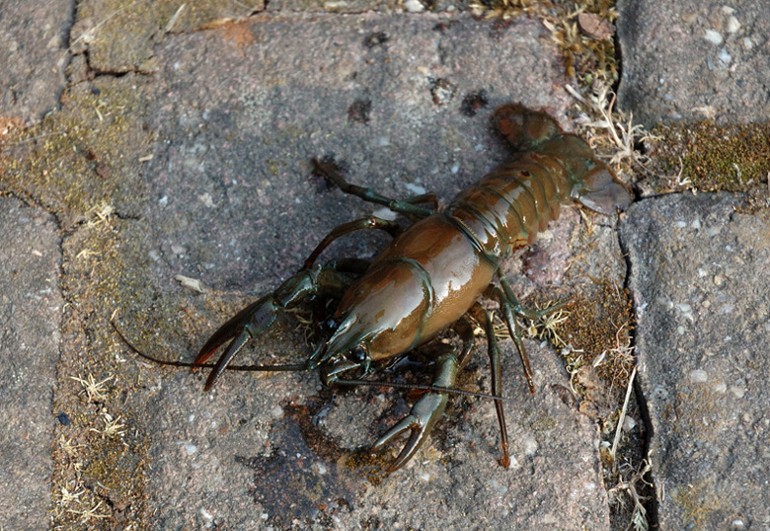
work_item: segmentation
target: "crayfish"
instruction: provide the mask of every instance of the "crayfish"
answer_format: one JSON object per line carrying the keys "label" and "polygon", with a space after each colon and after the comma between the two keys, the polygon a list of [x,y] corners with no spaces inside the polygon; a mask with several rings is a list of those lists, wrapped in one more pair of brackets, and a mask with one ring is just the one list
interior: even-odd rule
{"label": "crayfish", "polygon": [[[501,433],[502,465],[509,464],[507,433],[501,396],[501,361],[492,322],[494,312],[500,312],[518,351],[530,390],[534,392],[530,364],[522,342],[522,329],[516,317],[532,318],[538,313],[521,306],[504,277],[494,281],[500,261],[533,241],[537,233],[558,217],[561,204],[571,199],[608,216],[629,205],[631,193],[593,153],[585,140],[564,132],[549,115],[513,103],[497,109],[491,120],[515,151],[514,156],[455,197],[446,208],[439,210],[433,193],[400,200],[346,182],[339,168],[333,162],[313,160],[314,171],[343,191],[417,220],[405,230],[394,221],[371,216],[342,224],[331,231],[308,257],[302,268],[273,291],[240,311],[213,334],[201,349],[192,365],[201,366],[223,345],[229,342],[204,384],[208,391],[244,346],[267,331],[279,314],[316,297],[330,297],[340,301],[324,335],[304,361],[295,364],[254,366],[256,370],[273,371],[318,370],[325,386],[362,384],[374,368],[404,355],[450,327],[463,340],[458,350],[438,357],[434,379],[406,416],[373,443],[376,450],[402,434],[409,433],[406,444],[388,470],[398,470],[414,456],[446,408],[459,372],[465,367],[474,349],[472,318],[480,319],[486,333],[492,375],[491,386]],[[395,239],[369,262],[349,259],[316,264],[319,255],[334,240],[360,229],[384,229]],[[484,310],[477,301],[482,294],[498,300],[497,310]]]}

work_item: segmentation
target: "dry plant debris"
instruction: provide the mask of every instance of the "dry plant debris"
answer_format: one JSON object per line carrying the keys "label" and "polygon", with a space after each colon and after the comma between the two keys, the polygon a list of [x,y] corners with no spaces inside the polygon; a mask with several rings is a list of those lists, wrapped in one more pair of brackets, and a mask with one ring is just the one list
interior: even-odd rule
{"label": "dry plant debris", "polygon": [[551,33],[551,37],[563,56],[567,75],[572,78],[577,78],[581,86],[589,86],[596,80],[601,80],[611,85],[618,79],[618,65],[612,36],[614,32],[613,24],[618,16],[614,0],[584,0],[577,2],[522,0],[473,0],[470,5],[471,12],[478,16],[507,20],[523,15],[537,17]]}

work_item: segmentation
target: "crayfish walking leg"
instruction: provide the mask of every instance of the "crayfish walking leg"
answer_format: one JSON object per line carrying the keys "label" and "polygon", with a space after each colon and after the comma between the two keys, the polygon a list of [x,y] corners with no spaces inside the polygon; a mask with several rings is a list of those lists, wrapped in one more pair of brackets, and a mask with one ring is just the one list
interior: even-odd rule
{"label": "crayfish walking leg", "polygon": [[[366,201],[385,206],[397,213],[415,217],[419,219],[426,217],[434,213],[438,206],[437,196],[433,193],[428,193],[404,199],[394,199],[386,197],[372,189],[363,187],[349,183],[345,180],[338,166],[330,160],[325,160],[312,159],[313,170],[315,174],[323,177],[338,187],[343,193],[354,195]],[[416,206],[422,203],[430,204],[432,208],[427,208]]]}

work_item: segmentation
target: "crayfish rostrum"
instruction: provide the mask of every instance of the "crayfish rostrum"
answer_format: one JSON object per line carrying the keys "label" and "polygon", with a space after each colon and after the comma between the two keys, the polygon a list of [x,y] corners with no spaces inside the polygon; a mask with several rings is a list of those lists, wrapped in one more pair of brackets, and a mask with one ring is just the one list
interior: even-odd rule
{"label": "crayfish rostrum", "polygon": [[[333,297],[340,301],[325,335],[302,363],[256,366],[257,371],[318,370],[324,385],[359,384],[376,367],[411,351],[449,327],[463,339],[460,348],[437,359],[435,377],[409,414],[373,443],[376,450],[406,431],[410,437],[389,470],[398,470],[416,453],[445,409],[458,374],[466,366],[474,347],[472,318],[479,319],[486,332],[492,373],[492,397],[501,396],[501,363],[492,323],[493,311],[482,309],[477,300],[483,294],[494,298],[518,350],[530,390],[534,390],[530,365],[522,343],[517,316],[534,317],[536,313],[521,306],[504,278],[494,281],[500,261],[533,241],[537,233],[558,217],[561,204],[572,199],[595,211],[609,215],[629,205],[631,193],[592,152],[588,144],[576,135],[565,133],[549,115],[512,103],[496,110],[492,122],[515,150],[512,157],[459,195],[441,211],[431,193],[398,201],[345,181],[339,168],[331,161],[313,161],[314,171],[344,191],[417,220],[405,230],[395,222],[371,216],[337,226],[313,251],[300,270],[272,292],[240,311],[211,336],[193,363],[201,366],[225,343],[230,342],[209,375],[205,387],[207,391],[245,345],[265,332],[280,313],[315,297]],[[372,228],[388,231],[395,239],[371,261],[339,260],[316,265],[317,256],[334,240],[353,231]],[[508,465],[507,438],[502,401],[495,400],[502,441],[502,464]]]}

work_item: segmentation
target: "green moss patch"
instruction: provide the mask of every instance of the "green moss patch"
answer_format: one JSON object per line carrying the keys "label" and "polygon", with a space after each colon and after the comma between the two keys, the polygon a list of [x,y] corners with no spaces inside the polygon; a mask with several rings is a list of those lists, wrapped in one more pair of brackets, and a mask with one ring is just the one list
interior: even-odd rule
{"label": "green moss patch", "polygon": [[653,133],[661,139],[653,145],[660,175],[674,176],[679,185],[689,187],[699,191],[724,191],[748,193],[754,204],[768,207],[768,176],[770,172],[770,122],[741,124],[719,125],[710,120],[692,123],[680,123],[659,125]]}

